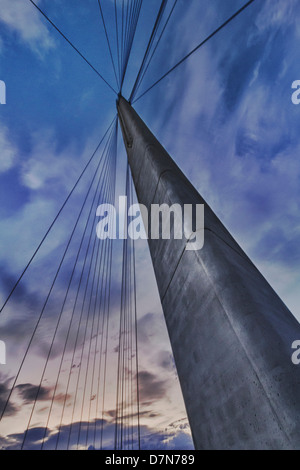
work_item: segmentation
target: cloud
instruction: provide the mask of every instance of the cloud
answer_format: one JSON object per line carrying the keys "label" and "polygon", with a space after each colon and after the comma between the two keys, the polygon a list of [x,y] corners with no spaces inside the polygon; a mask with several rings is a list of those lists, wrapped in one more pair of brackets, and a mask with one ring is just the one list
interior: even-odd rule
{"label": "cloud", "polygon": [[[83,167],[82,159],[86,162],[94,150],[99,137],[95,135],[86,140],[81,149],[75,143],[58,147],[58,138],[53,129],[45,128],[41,131],[32,132],[30,137],[31,143],[30,155],[17,163],[15,154],[22,154],[22,149],[15,150],[14,146],[9,142],[5,130],[0,131],[0,151],[2,143],[2,153],[0,153],[0,164],[3,159],[2,170],[6,170],[19,163],[17,167],[17,178],[11,179],[15,187],[16,198],[19,196],[17,208],[11,211],[7,210],[8,215],[1,220],[1,235],[2,245],[6,248],[0,252],[0,259],[12,272],[17,272],[23,269],[29,259],[45,233],[81,172]],[[38,256],[46,256],[55,253],[55,249],[67,240],[70,230],[74,225],[89,184],[92,178],[96,163],[93,162],[84,175],[63,212],[40,251]],[[95,183],[91,190],[87,204],[91,203],[95,188]],[[87,210],[85,206],[85,211],[78,226],[82,228]],[[27,197],[23,199],[19,195],[25,188]],[[99,157],[102,146],[95,158]],[[100,170],[104,168],[101,164]],[[97,177],[93,182],[97,182]]]}
{"label": "cloud", "polygon": [[[44,450],[65,449],[73,450],[80,449],[95,449],[114,450],[115,426],[115,422],[98,419],[90,422],[85,421],[79,422],[74,422],[71,427],[70,424],[64,425],[57,429],[50,430],[40,426],[36,426],[29,429],[27,433],[24,449],[39,450],[44,442]],[[162,432],[153,427],[142,425],[140,428],[142,450],[170,450],[174,449],[187,450],[192,450],[194,447],[185,421],[178,423],[172,423]],[[4,437],[0,437],[0,444],[4,450],[19,450],[24,438],[24,433],[14,433]],[[129,425],[126,429],[126,433],[123,437],[123,449],[131,449],[132,444],[131,437],[128,442],[127,437],[133,435],[134,439],[134,448],[137,449],[137,431],[136,426]]]}
{"label": "cloud", "polygon": [[[40,449],[42,440],[44,436],[47,438],[49,434],[48,428],[45,435],[45,428],[41,427],[34,427],[29,429],[28,430],[26,436],[26,440],[24,448],[27,449],[36,450]],[[4,437],[0,437],[0,444],[3,450],[20,450],[23,443],[24,437],[24,433],[14,433]]]}
{"label": "cloud", "polygon": [[[81,142],[61,138],[61,129],[57,129],[54,122],[53,125],[43,127],[42,129],[36,129],[30,133],[30,152],[24,159],[19,166],[20,174],[20,184],[31,190],[33,194],[43,190],[42,196],[46,194],[54,200],[59,196],[67,195],[73,186],[88,161],[94,153],[96,147],[99,142],[99,129],[89,137],[83,137]],[[85,194],[87,190],[87,178],[91,178],[96,168],[96,163],[103,151],[104,147],[104,142],[98,150],[92,162],[83,177],[84,184],[80,183],[76,189],[76,194]]]}
{"label": "cloud", "polygon": [[[18,211],[13,217],[2,220],[1,225],[1,233],[2,243],[5,248],[1,255],[1,261],[7,263],[9,267],[14,268],[13,271],[17,272],[25,266],[25,261],[30,259],[35,246],[37,246],[45,232],[45,228],[49,222],[54,216],[55,202],[45,199],[47,198],[34,198]],[[55,243],[50,250],[59,243]],[[33,232],[33,226],[35,229]]]}
{"label": "cloud", "polygon": [[34,51],[39,54],[43,51],[53,48],[54,42],[47,28],[43,22],[40,14],[28,1],[18,0],[10,1],[12,0],[0,0],[0,21],[8,27],[12,31],[17,33],[20,39]]}
{"label": "cloud", "polygon": [[164,331],[162,331],[162,324],[165,319],[157,313],[149,312],[139,318],[138,323],[138,330],[139,340],[141,345],[145,346],[151,342],[157,340],[157,345],[161,344],[161,339],[164,334]]}
{"label": "cloud", "polygon": [[175,367],[174,359],[173,356],[170,351],[160,351],[158,355],[158,363],[160,367],[168,371],[173,371]]}
{"label": "cloud", "polygon": [[[33,310],[40,304],[40,300],[38,295],[29,291],[25,286],[27,285],[20,283],[14,292],[14,299],[13,297],[14,304],[14,308],[19,310],[24,307],[27,310]],[[1,275],[0,285],[1,289],[0,291],[3,296],[3,299],[7,298],[15,284],[17,280],[15,276],[10,273],[5,266],[0,264],[1,271]],[[27,321],[28,319],[28,312],[27,314]],[[13,332],[16,333],[16,331]]]}
{"label": "cloud", "polygon": [[282,30],[282,28],[293,26],[295,23],[295,11],[299,8],[299,4],[297,0],[291,0],[288,2],[283,2],[280,0],[266,0],[262,5],[262,9],[259,15],[255,21],[255,24],[258,29],[260,33],[266,30],[274,29],[274,28]]}
{"label": "cloud", "polygon": [[17,406],[10,401],[6,404],[8,396],[10,391],[9,384],[11,379],[6,377],[2,374],[0,374],[0,413],[2,413],[5,406],[6,406],[5,412],[5,417],[10,417],[16,414],[18,410]]}
{"label": "cloud", "polygon": [[[98,448],[100,447],[101,435],[102,430],[106,432],[103,435],[103,441],[107,446],[109,448],[113,448],[114,440],[114,435],[115,423],[108,423],[106,420],[99,419],[89,422],[85,421],[77,422],[70,424],[60,426],[59,429],[46,429],[42,427],[37,427],[31,428],[26,437],[25,449],[41,449],[42,443],[45,450],[63,449],[76,450],[78,445],[80,449],[87,449],[91,446]],[[9,435],[4,441],[6,441],[9,449],[10,441],[14,438],[15,440],[14,447],[18,448],[22,442],[24,437],[23,433],[13,435]]]}
{"label": "cloud", "polygon": [[12,168],[16,164],[17,158],[17,150],[14,145],[9,139],[8,134],[8,130],[5,126],[1,126],[0,131],[0,174],[6,172]]}
{"label": "cloud", "polygon": [[141,448],[145,450],[149,450],[153,449],[160,450],[171,450],[175,449],[180,450],[193,450],[194,448],[189,429],[189,425],[186,418],[171,423],[162,431],[157,430],[149,428],[144,428],[141,441]]}
{"label": "cloud", "polygon": [[64,188],[71,188],[79,171],[75,155],[77,154],[76,150],[70,146],[59,151],[56,148],[57,144],[56,137],[53,131],[44,129],[42,132],[35,132],[32,136],[33,143],[30,155],[22,164],[20,173],[21,179],[21,183],[26,187],[32,190],[46,189],[51,190],[58,190]]}
{"label": "cloud", "polygon": [[20,384],[15,387],[18,391],[20,396],[26,405],[27,404],[33,402],[36,400],[41,401],[49,400],[51,397],[51,388],[43,387],[44,386],[39,386],[28,383],[24,384]]}
{"label": "cloud", "polygon": [[167,388],[167,384],[165,380],[162,380],[152,373],[148,371],[140,371],[138,375],[139,381],[140,392],[140,396],[142,403],[145,402],[149,404],[153,401],[163,398],[166,394]]}

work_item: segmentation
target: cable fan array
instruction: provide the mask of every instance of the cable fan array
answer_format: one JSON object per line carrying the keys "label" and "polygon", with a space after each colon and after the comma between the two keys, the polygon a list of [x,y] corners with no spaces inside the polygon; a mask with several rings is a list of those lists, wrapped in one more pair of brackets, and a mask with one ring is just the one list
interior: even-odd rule
{"label": "cable fan array", "polygon": [[[82,202],[56,271],[38,317],[10,391],[1,413],[3,424],[10,414],[10,403],[18,404],[19,396],[29,384],[24,383],[24,374],[35,378],[34,386],[30,385],[31,398],[22,408],[22,419],[27,423],[20,448],[25,450],[31,442],[31,429],[35,428],[35,423],[40,422],[38,441],[40,448],[84,448],[88,445],[97,448],[102,448],[103,442],[104,413],[106,392],[107,362],[111,293],[113,239],[107,239],[99,241],[96,236],[96,222],[95,215],[98,205],[103,202],[113,204],[115,197],[117,142],[117,121],[115,118],[106,134],[106,141]],[[36,372],[28,374],[37,339],[45,328],[47,318],[51,313],[51,328],[47,333],[47,340],[43,343],[44,357],[36,365]],[[66,265],[64,280],[66,288],[64,293],[58,291],[61,283],[59,278]],[[53,296],[56,309],[58,306],[57,297],[62,305],[53,313]],[[77,245],[77,253],[73,252]],[[48,435],[51,428],[52,434]]]}
{"label": "cable fan array", "polygon": [[[117,384],[116,410],[115,431],[115,449],[136,449],[135,445],[140,449],[139,395],[139,385],[138,376],[139,372],[138,361],[137,322],[136,279],[135,249],[134,240],[130,238],[126,237],[123,242],[122,284],[121,297],[121,308],[119,332],[118,361]],[[127,163],[126,182],[126,194],[129,206],[133,205],[133,197],[134,191],[129,166]]]}

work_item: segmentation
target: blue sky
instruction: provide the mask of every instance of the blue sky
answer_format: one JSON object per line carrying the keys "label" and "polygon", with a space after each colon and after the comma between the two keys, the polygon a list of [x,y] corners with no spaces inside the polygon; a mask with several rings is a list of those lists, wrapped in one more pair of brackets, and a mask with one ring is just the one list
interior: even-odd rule
{"label": "blue sky", "polygon": [[[299,163],[300,137],[298,130],[300,108],[291,102],[292,82],[299,79],[300,4],[295,0],[257,0],[249,8],[152,90],[134,104],[135,108],[298,319],[300,319],[299,283],[300,229],[299,192],[300,167]],[[0,79],[6,82],[8,104],[0,106],[0,296],[3,300],[35,248],[115,114],[115,95],[43,18],[28,0],[0,0]],[[146,246],[141,242],[137,246],[140,352],[145,392],[142,425],[143,446],[149,448],[191,448],[191,442],[182,399]],[[0,369],[2,380],[0,399],[4,396],[20,359],[35,320],[36,310],[46,292],[74,217],[74,209],[84,193],[84,181],[75,196],[71,207],[66,211],[2,316],[0,338],[7,343],[8,364]],[[179,0],[137,96],[245,3],[240,0],[190,0]],[[38,4],[64,33],[112,85],[116,85],[97,3],[93,0],[39,0]],[[124,97],[128,98],[160,4],[157,0],[144,0],[124,88]],[[29,402],[28,389],[23,387],[6,423],[5,433],[1,428],[3,446],[16,446],[24,426],[20,405]],[[112,328],[118,321],[120,269],[117,249],[113,288]],[[118,193],[124,191],[124,168],[125,156],[120,139],[118,159]],[[114,42],[113,1],[105,0],[103,4],[109,31]],[[33,361],[47,349],[48,339],[46,334],[32,352]],[[35,416],[31,447],[37,446],[42,420]],[[36,378],[28,365],[22,384],[34,384]],[[61,291],[66,274],[62,273],[57,289],[57,296]],[[108,437],[113,422],[108,415],[106,423]],[[174,2],[168,0],[165,19]],[[112,331],[112,352],[116,337]],[[42,402],[47,402],[47,389]]]}

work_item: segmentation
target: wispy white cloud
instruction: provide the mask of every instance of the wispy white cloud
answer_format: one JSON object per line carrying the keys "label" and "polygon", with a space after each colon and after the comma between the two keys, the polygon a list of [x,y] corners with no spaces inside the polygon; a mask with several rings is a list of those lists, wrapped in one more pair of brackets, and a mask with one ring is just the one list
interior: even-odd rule
{"label": "wispy white cloud", "polygon": [[0,173],[3,173],[12,168],[16,164],[17,158],[17,150],[16,148],[9,138],[8,133],[8,129],[5,127],[1,127],[0,130]]}
{"label": "wispy white cloud", "polygon": [[54,46],[54,42],[38,11],[27,1],[19,0],[0,0],[0,21],[8,27],[11,31],[16,32],[21,40],[31,48],[31,49],[40,54],[44,50],[48,50]]}
{"label": "wispy white cloud", "polygon": [[76,180],[76,170],[79,170],[76,161],[76,150],[70,147],[58,152],[56,148],[56,141],[54,133],[50,130],[44,130],[41,132],[36,132],[33,136],[33,147],[29,158],[22,164],[21,171],[21,181],[24,186],[32,190],[44,189],[54,185],[67,188]]}
{"label": "wispy white cloud", "polygon": [[262,4],[262,9],[260,13],[257,17],[255,23],[260,32],[274,28],[281,29],[287,26],[294,24],[295,16],[295,11],[299,6],[299,2],[296,0],[290,0],[287,2],[283,2],[280,0],[267,0]]}

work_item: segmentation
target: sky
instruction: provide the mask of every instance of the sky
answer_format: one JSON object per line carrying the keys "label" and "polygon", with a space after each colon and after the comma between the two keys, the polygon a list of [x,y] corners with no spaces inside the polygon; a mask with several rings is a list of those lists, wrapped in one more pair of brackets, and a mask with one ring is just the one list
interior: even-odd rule
{"label": "sky", "polygon": [[[298,129],[300,107],[292,103],[292,83],[299,78],[300,5],[296,0],[256,0],[251,6],[173,72],[133,105],[143,119],[286,304],[296,318],[300,320],[299,267],[300,252],[299,165],[300,136]],[[6,83],[6,105],[0,105],[0,298],[2,304],[109,125],[116,115],[116,95],[27,0],[0,0],[0,79]],[[137,286],[141,405],[141,439],[143,449],[192,449],[192,441],[146,243],[140,240],[137,244]],[[23,356],[39,311],[47,292],[93,170],[89,171],[1,315],[0,336],[7,346],[7,365],[1,365],[0,404],[4,401]],[[178,0],[172,16],[136,96],[144,91],[246,2],[239,0]],[[65,269],[58,280],[53,298],[22,370],[16,390],[0,429],[1,448],[18,448],[28,419],[39,374],[49,347],[53,317],[56,313],[75,251],[75,241],[70,250]],[[117,87],[96,0],[39,0],[38,4],[52,20],[113,87]],[[113,273],[108,390],[105,414],[100,424],[105,430],[104,446],[111,448],[113,442],[117,329],[120,307],[121,260],[120,245],[115,244]],[[157,0],[144,0],[123,89],[124,98],[129,98],[160,4]],[[28,448],[39,448],[45,424],[43,411],[47,408],[53,388],[53,377],[67,327],[63,322],[59,331],[53,355],[26,440]],[[119,132],[117,163],[117,194],[124,194],[126,157]],[[57,393],[52,421],[48,423],[46,444],[50,449],[57,436],[58,412],[63,396]],[[104,0],[103,7],[114,53],[116,48],[113,0]],[[73,431],[89,432],[91,423],[85,414],[76,420]],[[67,415],[60,426],[60,445],[64,447],[69,430]],[[174,2],[168,0],[163,19],[167,18]]]}

